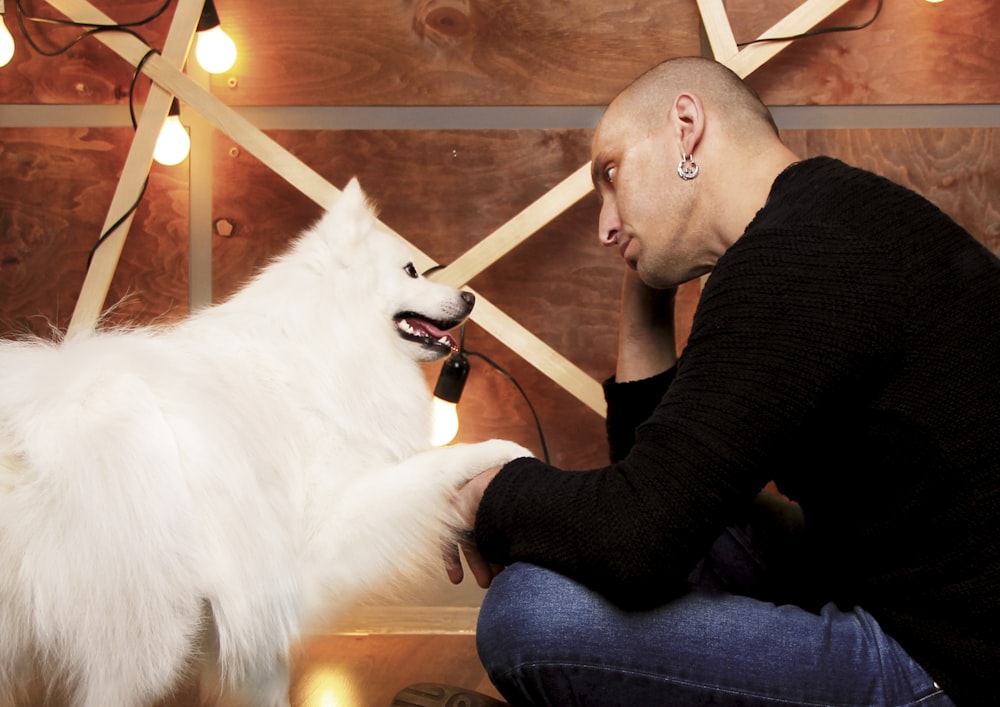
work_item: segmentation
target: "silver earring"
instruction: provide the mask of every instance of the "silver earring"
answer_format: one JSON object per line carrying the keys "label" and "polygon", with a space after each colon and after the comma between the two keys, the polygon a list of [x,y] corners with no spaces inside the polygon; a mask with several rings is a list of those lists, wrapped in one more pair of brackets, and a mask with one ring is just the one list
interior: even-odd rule
{"label": "silver earring", "polygon": [[699,174],[699,166],[693,159],[693,155],[689,154],[683,154],[682,158],[677,168],[677,171],[680,177],[686,181],[694,179]]}

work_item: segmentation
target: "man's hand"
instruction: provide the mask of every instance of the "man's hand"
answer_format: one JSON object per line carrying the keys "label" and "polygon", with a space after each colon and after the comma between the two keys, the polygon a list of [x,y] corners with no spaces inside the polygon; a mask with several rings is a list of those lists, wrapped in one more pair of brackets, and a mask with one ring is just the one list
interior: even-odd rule
{"label": "man's hand", "polygon": [[621,312],[616,378],[618,382],[634,381],[650,377],[671,368],[676,362],[676,347],[674,325],[674,305],[676,289],[658,290],[650,287],[642,282],[634,271],[626,270],[622,289]]}
{"label": "man's hand", "polygon": [[499,467],[483,472],[472,479],[457,491],[452,501],[462,520],[459,542],[445,547],[444,556],[447,573],[451,583],[460,584],[465,576],[460,557],[460,549],[464,553],[470,569],[478,585],[483,588],[488,588],[494,578],[503,568],[484,559],[476,546],[473,531],[477,511],[486,488],[499,471]]}

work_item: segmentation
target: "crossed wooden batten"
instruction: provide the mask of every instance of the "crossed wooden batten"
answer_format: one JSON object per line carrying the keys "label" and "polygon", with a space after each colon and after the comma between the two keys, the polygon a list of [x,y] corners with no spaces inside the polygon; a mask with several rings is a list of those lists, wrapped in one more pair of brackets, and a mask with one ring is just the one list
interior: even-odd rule
{"label": "crossed wooden batten", "polygon": [[[134,36],[123,33],[98,33],[95,37],[134,66],[142,65],[142,71],[154,82],[145,105],[102,231],[106,231],[137,199],[151,166],[154,146],[174,95],[183,100],[187,105],[323,208],[332,203],[340,191],[333,185],[183,73],[204,0],[179,0],[162,53],[148,56],[149,48]],[[460,288],[586,195],[591,188],[589,164],[585,164],[447,266],[432,273],[431,278]],[[601,384],[479,294],[472,318],[484,329],[601,416],[606,413]],[[130,214],[94,254],[67,332],[69,337],[97,326],[132,219]],[[722,0],[696,0],[714,57],[745,78],[791,42],[775,41],[738,48]],[[807,31],[848,1],[844,0],[808,0],[760,36],[782,37]],[[91,24],[114,24],[113,20],[85,0],[49,0],[49,4],[74,21]],[[418,268],[425,272],[438,264],[408,241]],[[381,227],[402,238],[384,223]]]}

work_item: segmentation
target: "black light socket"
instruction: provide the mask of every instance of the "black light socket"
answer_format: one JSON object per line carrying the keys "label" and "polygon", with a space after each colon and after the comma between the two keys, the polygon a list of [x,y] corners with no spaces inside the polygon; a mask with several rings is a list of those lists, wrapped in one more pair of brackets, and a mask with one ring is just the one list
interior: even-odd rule
{"label": "black light socket", "polygon": [[448,357],[443,363],[434,391],[434,396],[451,403],[457,403],[460,399],[463,390],[470,370],[470,364],[468,358],[463,352],[459,351]]}

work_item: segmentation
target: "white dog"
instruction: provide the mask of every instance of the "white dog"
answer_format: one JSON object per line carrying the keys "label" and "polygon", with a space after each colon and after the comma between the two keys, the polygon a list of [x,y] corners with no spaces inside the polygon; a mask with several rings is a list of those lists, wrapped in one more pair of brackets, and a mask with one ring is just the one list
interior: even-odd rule
{"label": "white dog", "polygon": [[45,677],[67,686],[79,707],[146,705],[169,693],[177,681],[203,663],[202,696],[207,703],[287,705],[289,645],[314,622],[346,610],[365,590],[382,588],[409,569],[441,563],[441,542],[458,522],[448,494],[477,473],[529,452],[506,440],[429,450],[430,395],[419,362],[441,358],[454,343],[444,331],[459,324],[472,310],[473,296],[420,277],[403,242],[381,230],[354,180],[318,224],[232,298],[171,327],[108,331],[52,344],[25,341],[0,343],[0,705],[15,701],[20,678],[35,665]]}

